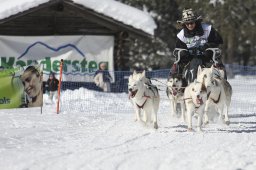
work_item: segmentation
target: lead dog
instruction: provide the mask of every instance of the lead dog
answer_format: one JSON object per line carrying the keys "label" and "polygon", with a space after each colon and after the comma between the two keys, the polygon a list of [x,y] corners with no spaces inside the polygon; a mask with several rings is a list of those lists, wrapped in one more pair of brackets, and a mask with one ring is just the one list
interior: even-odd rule
{"label": "lead dog", "polygon": [[167,87],[166,92],[168,97],[170,101],[171,107],[171,113],[173,117],[177,116],[177,104],[180,103],[181,109],[181,115],[183,119],[184,123],[185,121],[185,103],[183,99],[184,93],[185,88],[187,85],[186,81],[182,78],[182,75],[176,74],[172,74],[168,79],[167,83]]}
{"label": "lead dog", "polygon": [[132,102],[133,106],[135,110],[135,116],[136,116],[135,120],[141,120],[141,116],[140,115],[142,110],[145,124],[152,121],[153,123],[154,128],[156,129],[158,128],[157,119],[157,114],[159,107],[160,99],[157,87],[152,84],[149,79],[145,77],[145,70],[141,73],[137,73],[135,70],[132,75],[130,75],[128,83],[129,97]]}
{"label": "lead dog", "polygon": [[184,97],[186,107],[187,111],[187,115],[188,131],[192,131],[192,117],[196,112],[198,115],[197,130],[200,131],[201,131],[202,122],[202,118],[204,113],[205,104],[207,97],[207,92],[204,84],[195,80],[195,81],[191,83],[185,88]]}
{"label": "lead dog", "polygon": [[197,75],[197,80],[205,83],[205,85],[207,89],[207,99],[205,109],[205,121],[207,124],[208,120],[208,113],[210,106],[214,106],[217,112],[219,112],[219,116],[220,118],[224,117],[224,120],[227,125],[231,124],[230,123],[228,115],[228,111],[230,106],[232,93],[232,88],[228,81],[224,79],[224,73],[220,72],[223,71],[218,69],[213,66],[210,68],[201,68],[199,65]]}

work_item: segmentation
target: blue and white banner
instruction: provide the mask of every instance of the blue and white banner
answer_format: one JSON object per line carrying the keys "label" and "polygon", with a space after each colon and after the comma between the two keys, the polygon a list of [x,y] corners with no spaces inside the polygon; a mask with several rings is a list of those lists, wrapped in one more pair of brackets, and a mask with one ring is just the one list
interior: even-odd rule
{"label": "blue and white banner", "polygon": [[73,81],[92,82],[94,73],[99,67],[100,62],[106,62],[109,72],[113,73],[114,69],[113,56],[114,40],[114,36],[0,36],[0,66],[7,68],[13,68],[17,66],[21,66],[22,67],[33,64],[39,64],[43,65],[44,81],[46,81],[50,72],[55,72],[58,79],[60,60],[63,59],[64,61],[63,74],[63,81]]}

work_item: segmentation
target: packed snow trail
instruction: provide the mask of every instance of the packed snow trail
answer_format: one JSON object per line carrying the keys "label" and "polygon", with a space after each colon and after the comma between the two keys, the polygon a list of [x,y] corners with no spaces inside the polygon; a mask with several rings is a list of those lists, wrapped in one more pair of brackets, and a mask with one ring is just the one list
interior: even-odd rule
{"label": "packed snow trail", "polygon": [[192,132],[186,132],[186,126],[177,119],[170,119],[166,114],[159,114],[159,129],[155,130],[133,121],[133,116],[129,114],[115,114],[101,115],[99,112],[97,116],[81,113],[70,113],[57,115],[53,112],[45,113],[42,115],[35,109],[29,113],[22,109],[18,112],[0,113],[1,135],[0,144],[0,165],[1,169],[107,169],[168,169],[219,169],[227,170],[238,169],[255,169],[256,148],[255,131],[256,114],[231,116],[231,126],[210,123],[205,129],[204,133]]}
{"label": "packed snow trail", "polygon": [[[225,125],[220,122],[212,122],[203,128],[204,132],[187,132],[187,126],[177,118],[171,118],[169,111],[169,102],[164,99],[160,105],[160,110],[158,115],[159,125],[159,129],[155,130],[151,127],[145,127],[142,123],[134,122],[134,113],[126,94],[100,94],[98,92],[90,92],[89,99],[78,96],[79,100],[76,99],[76,91],[72,93],[75,102],[73,108],[77,107],[77,109],[70,110],[66,109],[57,115],[53,105],[45,105],[43,108],[43,114],[40,114],[40,108],[26,109],[0,110],[0,166],[1,170],[18,170],[27,169],[36,170],[47,169],[61,170],[65,169],[72,170],[90,170],[113,169],[128,170],[132,169],[139,170],[143,169],[152,170],[188,169],[193,170],[216,170],[255,170],[256,166],[256,125],[255,101],[252,89],[256,83],[247,84],[246,88],[238,81],[235,80],[230,82],[233,87],[234,95],[232,99],[230,114],[230,126]],[[103,96],[104,100],[98,98],[99,94]],[[101,100],[104,105],[99,105]],[[81,103],[85,100],[87,104]],[[91,108],[95,105],[98,108]]]}

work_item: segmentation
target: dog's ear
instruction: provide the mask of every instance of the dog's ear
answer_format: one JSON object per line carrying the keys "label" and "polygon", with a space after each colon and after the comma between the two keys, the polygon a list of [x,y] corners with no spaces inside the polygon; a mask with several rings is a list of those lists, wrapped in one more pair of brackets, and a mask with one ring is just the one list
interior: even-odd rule
{"label": "dog's ear", "polygon": [[193,83],[194,83],[195,86],[197,83],[198,83],[196,79],[195,79]]}
{"label": "dog's ear", "polygon": [[142,77],[145,77],[145,70],[143,70],[142,75]]}
{"label": "dog's ear", "polygon": [[129,80],[132,80],[133,76],[134,75],[130,75],[129,78]]}
{"label": "dog's ear", "polygon": [[211,67],[211,72],[213,73],[215,69],[213,64]]}
{"label": "dog's ear", "polygon": [[200,65],[198,66],[197,77],[201,74],[202,70],[202,69]]}

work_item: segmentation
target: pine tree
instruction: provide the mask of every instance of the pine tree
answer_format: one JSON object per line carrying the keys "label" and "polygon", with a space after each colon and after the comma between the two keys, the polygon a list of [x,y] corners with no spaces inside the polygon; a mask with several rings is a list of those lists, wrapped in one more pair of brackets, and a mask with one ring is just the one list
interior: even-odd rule
{"label": "pine tree", "polygon": [[172,62],[171,57],[171,53],[175,47],[176,35],[178,31],[176,24],[177,20],[181,19],[181,11],[185,8],[192,8],[198,12],[198,14],[203,15],[203,21],[212,24],[215,29],[222,35],[224,42],[222,49],[222,55],[224,63],[237,63],[246,65],[251,64],[256,64],[256,39],[255,29],[256,21],[256,5],[255,0],[198,0],[123,0],[118,0],[136,8],[149,12],[154,19],[158,27],[155,31],[155,39],[150,42],[144,42],[138,39],[131,40],[130,48],[130,60],[127,66],[131,66],[135,68],[146,69],[151,69],[170,68]]}
{"label": "pine tree", "polygon": [[[213,1],[211,0],[196,0],[180,1],[176,0],[180,8],[190,7],[194,9],[204,17],[204,21],[211,23],[219,31],[223,38],[224,42],[222,49],[222,54],[224,62],[229,64],[238,62],[240,64],[248,65],[250,60],[251,54],[255,53],[256,35],[255,33],[256,15],[256,5],[254,0],[224,0],[226,1],[218,0]],[[252,64],[256,64],[255,58]]]}
{"label": "pine tree", "polygon": [[174,47],[175,43],[176,32],[177,32],[175,27],[177,18],[177,3],[173,0],[120,0],[124,3],[142,10],[146,10],[154,19],[157,25],[157,29],[155,31],[155,38],[151,42],[147,42],[137,39],[133,39],[130,49],[130,60],[128,64],[134,68],[146,69],[148,70],[164,68],[170,68],[171,64],[171,55],[170,51],[172,51]]}

